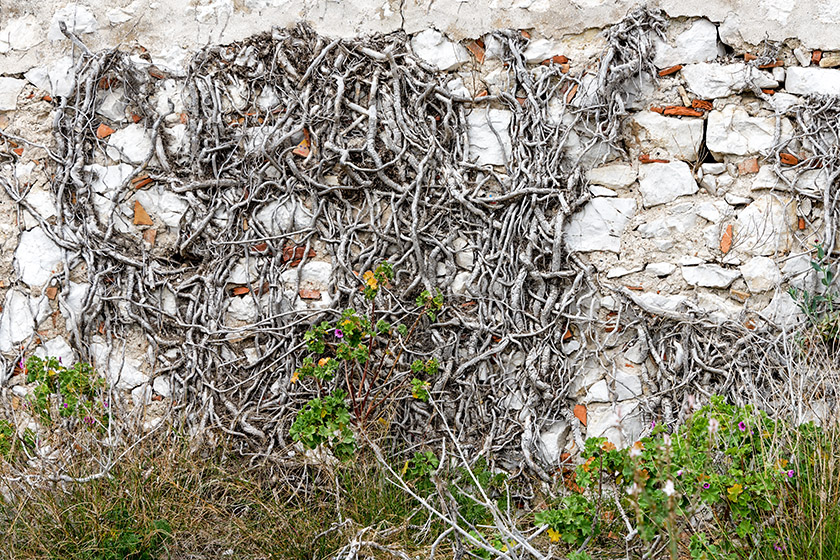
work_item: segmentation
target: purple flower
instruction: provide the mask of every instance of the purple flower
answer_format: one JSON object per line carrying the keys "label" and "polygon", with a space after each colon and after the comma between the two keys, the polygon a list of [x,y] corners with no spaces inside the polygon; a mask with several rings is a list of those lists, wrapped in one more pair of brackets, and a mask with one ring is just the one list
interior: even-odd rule
{"label": "purple flower", "polygon": [[107,401],[103,401],[103,404],[104,408],[108,408],[109,405]]}
{"label": "purple flower", "polygon": [[20,369],[24,369],[24,363],[22,359],[18,361],[18,366]]}
{"label": "purple flower", "polygon": [[709,489],[710,487],[710,483],[707,482],[702,485],[703,489]]}
{"label": "purple flower", "polygon": [[780,552],[784,550],[784,546],[776,543],[775,542],[773,546],[774,550],[775,550]]}
{"label": "purple flower", "polygon": [[343,333],[340,329],[335,329],[334,334],[335,337],[338,338],[343,338],[344,334]]}
{"label": "purple flower", "polygon": [[790,479],[791,478],[794,476],[794,470],[789,470],[787,471],[787,475]]}
{"label": "purple flower", "polygon": [[58,359],[59,363],[62,363],[62,359],[59,355]]}
{"label": "purple flower", "polygon": [[738,423],[738,426],[739,430],[743,432],[746,431],[746,424],[742,421]]}
{"label": "purple flower", "polygon": [[651,423],[651,429],[654,429],[656,425],[656,423],[657,422],[653,421]]}
{"label": "purple flower", "polygon": [[681,469],[676,472],[676,476],[678,477],[682,476],[683,472],[683,470]]}
{"label": "purple flower", "polygon": [[69,403],[63,403],[63,408],[67,409],[69,405],[67,404]]}

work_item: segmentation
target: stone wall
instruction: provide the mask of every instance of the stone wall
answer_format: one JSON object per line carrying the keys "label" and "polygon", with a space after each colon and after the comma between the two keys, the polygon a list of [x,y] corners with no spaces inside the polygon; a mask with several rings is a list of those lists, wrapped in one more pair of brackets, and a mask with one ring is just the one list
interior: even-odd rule
{"label": "stone wall", "polygon": [[[834,2],[763,2],[761,11],[746,1],[660,2],[668,23],[662,37],[653,34],[655,76],[642,73],[627,79],[620,96],[624,111],[615,115],[618,137],[598,142],[573,120],[574,109],[598,110],[600,62],[609,45],[604,29],[621,20],[635,3],[570,2],[564,6],[541,1],[484,2],[302,2],[214,0],[181,7],[166,2],[7,3],[0,15],[0,126],[3,132],[0,204],[0,351],[4,355],[2,379],[18,397],[29,392],[14,364],[28,352],[93,360],[115,386],[156,418],[178,394],[172,376],[157,374],[180,355],[172,349],[159,354],[141,328],[113,338],[104,322],[90,338],[80,335],[78,314],[97,309],[109,291],[88,274],[87,263],[48,231],[62,231],[65,192],[56,192],[55,126],[76,86],[78,48],[60,31],[61,22],[92,50],[118,46],[149,74],[148,101],[162,121],[136,116],[120,86],[104,84],[95,112],[102,153],[77,173],[90,190],[97,220],[158,256],[184,242],[181,229],[203,217],[190,214],[189,194],[139,175],[157,152],[157,167],[190,165],[189,100],[184,86],[190,57],[204,45],[237,41],[305,19],[321,34],[346,37],[403,30],[416,59],[438,69],[438,81],[465,106],[469,164],[506,177],[517,145],[518,108],[529,105],[494,30],[512,28],[524,40],[521,56],[532,76],[551,71],[574,77],[574,86],[543,93],[544,120],[564,131],[563,157],[585,187],[577,208],[561,223],[563,250],[593,277],[591,288],[575,312],[587,316],[586,327],[570,327],[560,347],[576,368],[563,403],[533,418],[537,457],[550,464],[586,436],[605,435],[620,446],[639,438],[654,409],[671,421],[683,402],[670,403],[666,412],[648,406],[645,399],[657,396],[650,379],[663,371],[681,372],[681,345],[668,346],[670,355],[654,356],[647,341],[621,323],[627,304],[651,317],[677,321],[701,317],[704,329],[736,325],[748,331],[792,328],[801,315],[787,288],[817,289],[810,252],[815,243],[832,239],[833,210],[824,206],[835,186],[835,161],[821,148],[838,140],[809,136],[810,115],[823,97],[840,95],[840,37],[831,31],[840,18]],[[312,261],[284,272],[279,288],[289,309],[316,310],[334,306],[336,273],[327,243],[314,240]],[[483,258],[472,241],[460,236],[450,244],[454,267],[436,270],[450,297],[471,298],[472,271]],[[254,217],[268,235],[280,236],[309,222],[314,209],[304,198],[266,204]],[[262,304],[259,298],[231,297],[223,303],[228,328],[252,329]],[[258,275],[253,262],[244,256],[225,278],[226,289],[252,285]],[[164,286],[148,303],[177,317],[176,296]],[[511,386],[503,396],[509,410],[526,410],[524,389]],[[505,368],[522,368],[529,355],[504,351]],[[132,177],[136,192],[112,205],[114,194]],[[256,102],[268,112],[278,103],[265,88]],[[487,95],[499,100],[479,107],[469,103]],[[244,359],[256,361],[257,349],[242,347]],[[236,109],[236,85],[230,86],[230,104]],[[270,378],[275,394],[284,381]]]}

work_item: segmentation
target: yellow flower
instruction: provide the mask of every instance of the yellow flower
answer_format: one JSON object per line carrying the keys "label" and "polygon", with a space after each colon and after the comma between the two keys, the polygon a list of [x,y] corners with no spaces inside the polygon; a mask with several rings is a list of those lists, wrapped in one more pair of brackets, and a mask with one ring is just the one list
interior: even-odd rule
{"label": "yellow flower", "polygon": [[330,358],[326,357],[325,358],[321,358],[318,363],[318,366],[322,367],[326,365],[330,362]]}
{"label": "yellow flower", "polygon": [[367,271],[363,274],[363,278],[368,286],[374,289],[376,289],[378,285],[378,281],[375,277],[373,271]]}
{"label": "yellow flower", "polygon": [[549,537],[551,542],[559,542],[560,538],[560,533],[555,530],[552,528],[548,528],[547,533]]}
{"label": "yellow flower", "polygon": [[737,501],[738,496],[742,493],[743,489],[741,484],[736,483],[726,490],[729,495],[729,500],[734,502]]}
{"label": "yellow flower", "polygon": [[299,381],[300,376],[300,372],[299,370],[295,370],[291,379],[291,383],[293,384]]}

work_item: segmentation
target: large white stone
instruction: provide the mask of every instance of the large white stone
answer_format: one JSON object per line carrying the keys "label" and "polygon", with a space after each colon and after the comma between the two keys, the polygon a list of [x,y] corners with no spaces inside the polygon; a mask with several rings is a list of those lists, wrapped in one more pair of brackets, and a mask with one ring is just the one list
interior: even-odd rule
{"label": "large white stone", "polygon": [[541,430],[539,437],[542,444],[542,452],[549,464],[557,464],[560,460],[561,455],[564,449],[567,436],[570,428],[568,422],[561,419]]}
{"label": "large white stone", "polygon": [[829,172],[825,169],[813,169],[802,171],[790,168],[782,169],[782,177],[778,176],[772,165],[766,165],[761,167],[752,180],[751,190],[763,190],[790,191],[789,182],[793,184],[797,192],[807,193],[819,198],[829,185]]}
{"label": "large white stone", "polygon": [[[305,264],[300,271],[300,288],[311,288],[323,291],[327,289],[331,281],[333,268],[330,263],[322,261],[312,261]],[[294,268],[286,271],[282,274],[282,278],[285,285],[290,288],[294,288],[297,280],[298,269]]]}
{"label": "large white stone", "polygon": [[770,303],[762,310],[761,315],[766,319],[781,328],[788,329],[792,328],[805,318],[804,314],[795,301],[787,291],[782,290],[775,293]]}
{"label": "large white stone", "polygon": [[676,118],[664,116],[652,111],[642,111],[634,116],[630,123],[631,138],[638,140],[641,151],[649,152],[658,148],[664,149],[672,158],[694,162],[698,157],[699,150],[703,139],[704,124],[702,119],[692,118]]}
{"label": "large white stone", "polygon": [[30,83],[43,90],[48,92],[55,97],[67,97],[73,92],[75,85],[75,77],[74,62],[71,56],[66,56],[56,60],[48,66],[41,66],[32,68],[23,75]]}
{"label": "large white stone", "polygon": [[681,196],[694,194],[698,191],[698,187],[690,168],[684,161],[674,161],[667,163],[655,163],[642,165],[639,170],[639,189],[642,195],[644,207],[649,207],[670,202]]}
{"label": "large white stone", "polygon": [[125,161],[131,163],[141,163],[153,152],[153,145],[150,133],[141,124],[131,124],[115,132],[108,137],[108,144],[106,151],[108,157],[116,161]]}
{"label": "large white stone", "polygon": [[739,268],[750,292],[757,293],[772,290],[781,283],[781,273],[772,258],[760,256],[750,259]]}
{"label": "large white stone", "polygon": [[738,212],[733,234],[734,246],[739,250],[756,256],[767,256],[789,250],[792,242],[794,229],[797,225],[796,206],[794,201],[774,194],[767,194],[759,197],[753,202]]}
{"label": "large white stone", "polygon": [[637,179],[637,172],[631,165],[618,163],[615,163],[588,170],[587,177],[590,183],[595,185],[599,185],[611,188],[621,188],[631,185]]}
{"label": "large white stone", "polygon": [[814,292],[819,284],[819,279],[817,274],[811,264],[811,257],[807,254],[792,257],[786,260],[783,265],[781,271],[785,279],[791,286],[811,292]]}
{"label": "large white stone", "polygon": [[650,274],[654,275],[658,277],[665,277],[673,273],[676,269],[676,265],[666,262],[658,262],[654,263],[651,263],[646,266],[645,271]]}
{"label": "large white stone", "polygon": [[117,348],[111,351],[105,342],[94,342],[90,344],[91,353],[95,367],[106,379],[110,386],[122,390],[130,390],[149,382],[149,376],[141,371],[143,363],[140,359],[133,357]]}
{"label": "large white stone", "polygon": [[179,228],[181,218],[188,208],[187,202],[182,198],[169,190],[158,184],[148,189],[139,191],[135,194],[135,198],[143,207],[151,217],[160,219],[167,226],[173,228]]}
{"label": "large white stone", "polygon": [[504,110],[481,108],[475,108],[467,117],[467,122],[469,142],[469,159],[477,158],[476,163],[480,165],[504,165],[509,161],[512,147],[509,129],[512,116],[510,111]]}
{"label": "large white stone", "polygon": [[656,49],[656,53],[653,63],[659,68],[664,68],[682,64],[689,64],[714,60],[720,53],[717,38],[717,27],[707,19],[699,19],[684,31],[676,36],[673,41],[667,42],[656,36],[653,41]]}
{"label": "large white stone", "polygon": [[312,215],[304,206],[300,201],[289,200],[282,202],[271,202],[264,205],[255,215],[255,219],[266,231],[270,235],[274,236],[286,233],[293,229],[298,230],[307,227],[311,220]]}
{"label": "large white stone", "polygon": [[31,286],[41,286],[48,281],[52,274],[57,271],[58,267],[62,260],[62,249],[52,241],[39,226],[21,234],[20,239],[15,255],[14,265],[19,278],[25,283]]}
{"label": "large white stone", "polygon": [[633,217],[636,207],[635,200],[624,198],[593,198],[579,211],[572,216],[564,229],[564,235],[568,251],[608,251],[619,253],[621,249],[621,235],[628,222]]}
{"label": "large white stone", "polygon": [[442,71],[454,70],[470,60],[467,50],[459,44],[449,40],[441,33],[434,29],[427,29],[414,36],[411,40],[411,48],[415,55],[425,62],[436,67]]}
{"label": "large white stone", "polygon": [[97,109],[97,113],[114,122],[118,123],[124,120],[126,115],[126,109],[128,104],[122,88],[118,88],[107,91]]}
{"label": "large white stone", "polygon": [[82,5],[74,3],[70,3],[55,12],[50,27],[47,38],[51,41],[66,39],[65,35],[60,30],[59,22],[63,22],[66,26],[67,30],[78,35],[95,32],[98,26],[95,16],[88,8]]}
{"label": "large white stone", "polygon": [[726,288],[736,279],[742,274],[739,271],[725,268],[717,265],[709,264],[703,264],[694,266],[684,266],[680,268],[684,279],[689,284],[695,286],[714,288]]}
{"label": "large white stone", "polygon": [[59,336],[45,342],[35,350],[35,355],[42,358],[53,357],[58,358],[62,364],[68,367],[75,363],[76,359],[75,352],[63,337]]}
{"label": "large white stone", "polygon": [[644,430],[637,400],[628,400],[614,404],[594,405],[587,407],[588,419],[586,431],[586,437],[605,437],[618,448],[625,448],[640,438]]}
{"label": "large white stone", "polygon": [[0,351],[5,352],[12,350],[17,344],[26,340],[33,334],[35,327],[35,315],[30,304],[30,297],[15,289],[7,291],[3,307],[3,311],[0,317]]}
{"label": "large white stone", "polygon": [[606,381],[607,380],[601,379],[589,387],[583,401],[586,404],[595,402],[599,403],[610,402],[610,391]]}
{"label": "large white stone", "polygon": [[154,392],[167,398],[171,396],[171,385],[169,379],[166,377],[160,375],[154,378],[153,385]]}
{"label": "large white stone", "polygon": [[725,97],[739,93],[749,88],[751,83],[759,88],[776,88],[780,84],[768,73],[743,63],[735,63],[726,65],[711,63],[698,63],[685,66],[680,72],[686,81],[688,90],[705,99],[709,99]]}
{"label": "large white stone", "polygon": [[26,80],[4,77],[0,77],[0,111],[12,111],[16,109],[17,105],[17,99],[21,91],[26,84]]}
{"label": "large white stone", "polygon": [[134,169],[132,165],[124,164],[105,166],[97,164],[90,164],[82,169],[88,175],[91,187],[96,193],[105,196],[117,190],[127,179]]}
{"label": "large white stone", "polygon": [[813,94],[828,95],[840,95],[840,70],[836,69],[818,68],[804,68],[795,66],[787,69],[785,88],[789,93],[803,95]]}
{"label": "large white stone", "polygon": [[526,63],[538,63],[557,55],[562,54],[562,45],[551,39],[543,39],[531,40],[527,47],[523,53]]}
{"label": "large white stone", "polygon": [[644,365],[635,366],[626,364],[618,364],[614,374],[614,384],[617,401],[621,401],[641,397],[643,393],[642,379],[640,373],[644,369]]}
{"label": "large white stone", "polygon": [[66,321],[68,330],[72,329],[78,319],[88,295],[90,283],[78,283],[70,281],[69,286],[69,290],[61,292],[59,296],[59,308]]}
{"label": "large white stone", "polygon": [[40,27],[38,19],[32,15],[26,15],[21,17],[9,19],[6,24],[0,32],[0,53],[5,53],[11,50],[24,51],[29,49],[41,43],[44,39],[44,34]]}
{"label": "large white stone", "polygon": [[[730,104],[719,110],[711,111],[707,119],[706,142],[708,149],[719,160],[722,154],[747,155],[767,151],[773,146],[776,122],[774,117],[752,117],[740,106]],[[788,120],[783,118],[781,122],[780,141],[790,138],[792,134],[792,126]]]}

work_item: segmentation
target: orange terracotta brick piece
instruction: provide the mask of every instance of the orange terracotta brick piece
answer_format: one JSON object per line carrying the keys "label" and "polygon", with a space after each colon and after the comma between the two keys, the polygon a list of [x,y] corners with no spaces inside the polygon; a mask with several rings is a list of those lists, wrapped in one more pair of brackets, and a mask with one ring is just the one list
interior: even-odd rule
{"label": "orange terracotta brick piece", "polygon": [[24,147],[20,147],[18,148],[13,149],[13,152],[19,156],[22,156],[24,151]]}
{"label": "orange terracotta brick piece", "polygon": [[701,111],[696,109],[680,106],[670,106],[664,108],[663,114],[667,116],[678,116],[701,117],[705,114]]}
{"label": "orange terracotta brick piece", "polygon": [[822,51],[820,50],[813,50],[812,53],[811,60],[812,64],[818,64],[820,61],[822,57]]}
{"label": "orange terracotta brick piece", "polygon": [[642,164],[657,163],[669,163],[670,160],[664,159],[655,159],[651,158],[650,154],[641,154],[638,159]]}
{"label": "orange terracotta brick piece", "polygon": [[56,298],[58,289],[56,286],[50,286],[45,290],[47,296],[49,300],[53,300]]}
{"label": "orange terracotta brick piece", "polygon": [[803,230],[806,229],[806,223],[804,218],[800,217],[798,219],[798,228],[799,230]]}
{"label": "orange terracotta brick piece", "polygon": [[750,53],[745,53],[744,56],[744,60],[748,62],[749,61],[751,61],[757,59],[757,56]]}
{"label": "orange terracotta brick piece", "polygon": [[250,288],[246,286],[239,286],[232,289],[231,292],[232,295],[237,296],[248,294],[250,292]]}
{"label": "orange terracotta brick piece", "polygon": [[660,70],[658,73],[659,76],[662,77],[673,74],[681,70],[684,67],[681,65],[676,65],[671,67]]}
{"label": "orange terracotta brick piece", "polygon": [[294,154],[299,156],[306,157],[310,154],[310,136],[308,130],[304,129],[303,131],[304,135],[304,138],[297,146],[293,151]]}
{"label": "orange terracotta brick piece", "polygon": [[139,201],[135,201],[134,208],[134,217],[133,221],[134,225],[154,225],[154,223]]}
{"label": "orange terracotta brick piece", "polygon": [[775,94],[776,92],[775,90],[767,88],[762,88],[761,91],[766,94],[771,96]]}
{"label": "orange terracotta brick piece", "polygon": [[727,227],[721,239],[720,244],[720,249],[723,254],[727,254],[731,250],[733,239],[733,227],[730,223]]}
{"label": "orange terracotta brick piece", "polygon": [[709,111],[713,110],[713,104],[711,101],[698,99],[694,99],[692,102],[692,107],[696,109],[700,109],[705,111]]}
{"label": "orange terracotta brick piece", "polygon": [[299,294],[300,298],[306,300],[318,300],[321,298],[321,294],[319,290],[309,289],[300,289]]}
{"label": "orange terracotta brick piece", "polygon": [[578,84],[575,84],[568,92],[566,96],[566,103],[570,103],[576,94],[578,90],[579,86]]}
{"label": "orange terracotta brick piece", "polygon": [[485,59],[485,50],[483,45],[479,44],[480,39],[475,41],[471,41],[466,47],[473,55],[476,59],[479,64],[483,63]]}
{"label": "orange terracotta brick piece", "polygon": [[742,175],[756,173],[759,171],[759,166],[757,158],[750,158],[739,162],[738,167],[739,175]]}
{"label": "orange terracotta brick piece", "polygon": [[543,61],[542,61],[541,65],[548,65],[552,63],[561,65],[565,64],[569,62],[569,60],[566,56],[562,55],[556,55],[552,57]]}
{"label": "orange terracotta brick piece", "polygon": [[585,405],[578,404],[574,406],[574,413],[575,417],[579,420],[584,427],[587,425],[587,410]]}
{"label": "orange terracotta brick piece", "polygon": [[780,67],[784,66],[784,62],[781,60],[777,60],[771,63],[760,65],[759,64],[758,68],[763,69],[770,69],[776,67]]}
{"label": "orange terracotta brick piece", "polygon": [[651,111],[656,113],[663,114],[664,110],[662,107],[654,106],[653,105],[650,109]]}
{"label": "orange terracotta brick piece", "polygon": [[152,247],[155,245],[157,230],[153,229],[148,229],[143,232],[143,240],[147,243]]}
{"label": "orange terracotta brick piece", "polygon": [[780,153],[779,155],[781,163],[788,165],[796,165],[799,163],[799,159],[795,156],[791,154],[785,153]]}

